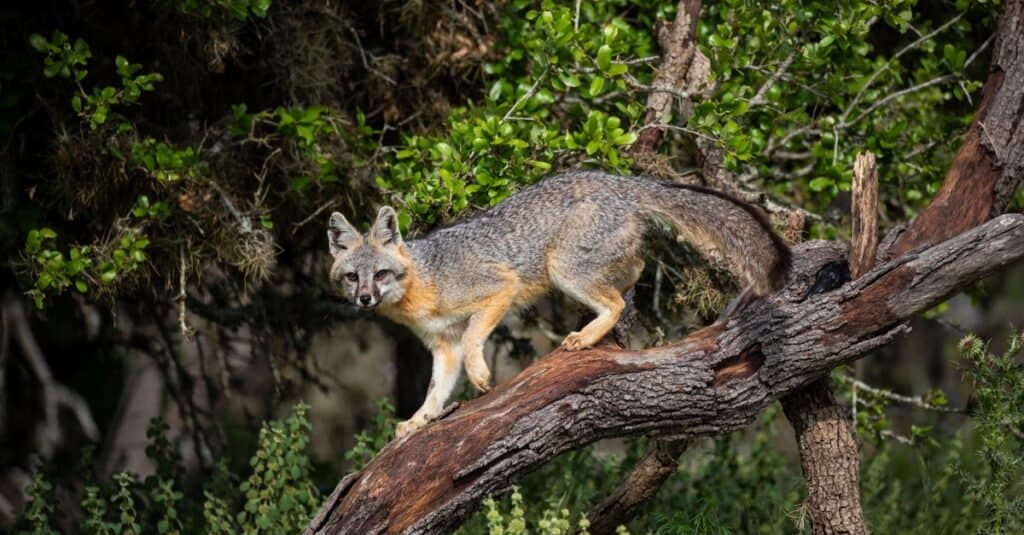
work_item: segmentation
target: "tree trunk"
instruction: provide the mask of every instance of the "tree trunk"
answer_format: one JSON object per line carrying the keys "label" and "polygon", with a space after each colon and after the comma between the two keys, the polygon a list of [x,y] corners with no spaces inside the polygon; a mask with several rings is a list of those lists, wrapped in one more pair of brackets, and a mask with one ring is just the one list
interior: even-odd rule
{"label": "tree trunk", "polygon": [[834,398],[828,378],[823,378],[783,399],[782,404],[786,415],[794,428],[798,443],[802,469],[807,487],[806,511],[816,534],[862,534],[867,533],[862,511],[859,490],[859,459],[857,445],[846,413]]}

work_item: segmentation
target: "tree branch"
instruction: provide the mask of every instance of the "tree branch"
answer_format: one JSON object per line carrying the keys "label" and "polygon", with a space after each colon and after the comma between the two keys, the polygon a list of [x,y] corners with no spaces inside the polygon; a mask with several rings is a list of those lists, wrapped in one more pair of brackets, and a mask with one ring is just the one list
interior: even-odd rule
{"label": "tree branch", "polygon": [[689,441],[685,439],[657,439],[615,490],[588,512],[587,517],[590,522],[589,531],[595,535],[614,534],[618,526],[625,524],[634,518],[640,505],[652,498],[664,482],[677,470],[679,458],[689,445]]}
{"label": "tree branch", "polygon": [[829,380],[826,376],[782,399],[785,414],[794,428],[799,450],[802,470],[807,488],[806,510],[816,534],[866,534],[867,530],[861,505],[859,490],[859,458],[856,441],[849,421],[843,409],[835,399]]}
{"label": "tree branch", "polygon": [[942,187],[933,200],[909,225],[895,229],[884,240],[879,252],[882,258],[892,258],[911,250],[948,239],[1004,211],[1024,176],[1024,0],[1005,2],[999,20],[989,75],[982,90],[982,99],[966,138],[955,156]]}
{"label": "tree branch", "polygon": [[[673,95],[682,86],[693,59],[696,50],[695,37],[698,18],[701,6],[701,0],[681,0],[677,7],[676,19],[672,24],[663,28],[659,35],[659,41],[664,51],[663,60],[651,85],[647,90],[652,91],[648,99],[644,125],[666,124],[671,114]],[[648,128],[640,131],[637,140],[630,149],[632,153],[654,153],[665,132],[659,128]]]}
{"label": "tree branch", "polygon": [[506,489],[512,482],[558,454],[602,438],[617,436],[670,435],[683,438],[724,434],[746,426],[769,403],[813,381],[832,368],[886,343],[906,330],[902,322],[941,301],[953,291],[1024,256],[1024,215],[1005,215],[948,241],[876,267],[859,279],[829,293],[803,298],[822,266],[841,257],[844,248],[826,241],[798,245],[790,278],[784,289],[744,308],[725,325],[714,324],[672,345],[634,352],[602,347],[576,352],[555,351],[508,381],[400,442],[391,443],[361,472],[343,482],[308,528],[307,533],[364,533],[437,532],[456,527],[486,495]]}

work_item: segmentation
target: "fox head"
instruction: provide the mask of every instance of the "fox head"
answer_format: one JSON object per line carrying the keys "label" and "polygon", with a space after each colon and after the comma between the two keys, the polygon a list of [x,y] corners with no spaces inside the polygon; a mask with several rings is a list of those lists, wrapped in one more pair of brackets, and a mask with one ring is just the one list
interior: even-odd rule
{"label": "fox head", "polygon": [[410,265],[410,257],[399,232],[397,214],[390,206],[380,208],[375,222],[368,233],[362,235],[338,212],[331,213],[328,229],[329,246],[333,261],[330,273],[331,282],[341,289],[344,296],[363,309],[371,309],[381,304],[392,304],[401,300],[405,293],[405,278]]}

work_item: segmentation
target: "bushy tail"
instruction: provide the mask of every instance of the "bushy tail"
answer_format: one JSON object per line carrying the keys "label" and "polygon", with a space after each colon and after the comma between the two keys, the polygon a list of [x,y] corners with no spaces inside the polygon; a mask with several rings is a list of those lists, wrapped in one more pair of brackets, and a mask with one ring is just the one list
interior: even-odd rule
{"label": "bushy tail", "polygon": [[665,182],[651,182],[659,186],[642,203],[671,223],[682,238],[710,257],[723,260],[744,285],[759,297],[779,288],[784,282],[790,266],[791,253],[787,244],[772,228],[763,214],[751,205],[721,192],[703,187]]}

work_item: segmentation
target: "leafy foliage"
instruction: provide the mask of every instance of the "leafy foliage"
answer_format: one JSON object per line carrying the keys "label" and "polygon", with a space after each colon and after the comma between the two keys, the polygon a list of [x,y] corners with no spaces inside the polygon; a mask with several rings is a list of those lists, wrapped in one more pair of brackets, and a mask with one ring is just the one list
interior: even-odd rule
{"label": "leafy foliage", "polygon": [[[718,141],[727,151],[726,166],[777,191],[801,200],[804,207],[821,213],[841,191],[849,191],[855,154],[868,149],[878,157],[882,197],[896,220],[910,214],[936,191],[959,140],[947,133],[963,131],[972,111],[970,95],[981,86],[970,69],[980,69],[965,12],[981,13],[990,23],[990,7],[980,3],[960,5],[937,20],[916,9],[916,0],[891,0],[883,2],[786,2],[771,4],[738,0],[705,5],[698,30],[703,49],[709,57],[715,84],[713,94],[696,106],[688,126]],[[880,31],[899,43],[889,54],[876,45]]]}
{"label": "leafy foliage", "polygon": [[385,446],[394,438],[394,431],[397,421],[394,414],[395,408],[390,399],[385,397],[378,401],[378,411],[369,426],[358,433],[355,438],[355,445],[345,453],[344,458],[351,462],[354,470],[361,469]]}
{"label": "leafy foliage", "polygon": [[1007,350],[1000,355],[993,354],[977,336],[968,336],[961,341],[960,350],[970,366],[966,372],[975,382],[975,402],[973,420],[979,440],[979,453],[983,466],[983,476],[958,466],[956,471],[973,499],[982,505],[985,520],[984,529],[993,533],[1014,533],[1024,530],[1024,481],[1020,476],[1024,468],[1024,396],[1024,363],[1020,358],[1024,351],[1024,336],[1017,332],[1011,335]]}
{"label": "leafy foliage", "polygon": [[[311,430],[306,415],[308,407],[300,402],[286,419],[266,422],[260,431],[259,444],[249,464],[252,473],[238,485],[239,475],[231,474],[222,461],[205,485],[203,504],[196,503],[182,491],[187,476],[176,445],[167,438],[167,425],[159,419],[153,420],[147,433],[150,443],[146,453],[156,464],[157,472],[140,483],[131,473],[115,474],[112,486],[86,484],[81,504],[83,533],[94,535],[156,533],[170,535],[201,532],[215,534],[295,533],[303,530],[319,505],[320,496],[310,478],[311,464],[305,452]],[[28,491],[33,498],[21,521],[27,526],[21,533],[42,534],[58,533],[52,527],[56,514],[52,504],[52,485],[38,472]]]}
{"label": "leafy foliage", "polygon": [[[452,112],[443,135],[404,135],[401,144],[391,150],[377,182],[382,188],[395,192],[415,218],[428,222],[444,220],[468,208],[493,206],[523,185],[530,184],[557,168],[585,164],[594,165],[622,173],[630,172],[631,162],[621,150],[636,140],[635,128],[643,109],[638,101],[628,102],[604,99],[610,91],[625,91],[631,65],[626,59],[650,55],[653,45],[649,30],[637,21],[631,23],[619,15],[625,2],[588,3],[577,22],[572,7],[547,0],[539,3],[515,1],[501,28],[508,38],[508,53],[484,68],[492,80],[486,100]],[[402,223],[407,225],[412,217],[406,216]]]}

